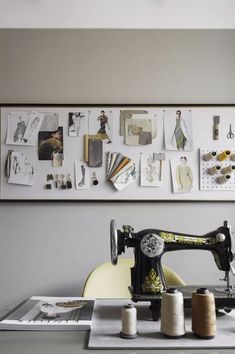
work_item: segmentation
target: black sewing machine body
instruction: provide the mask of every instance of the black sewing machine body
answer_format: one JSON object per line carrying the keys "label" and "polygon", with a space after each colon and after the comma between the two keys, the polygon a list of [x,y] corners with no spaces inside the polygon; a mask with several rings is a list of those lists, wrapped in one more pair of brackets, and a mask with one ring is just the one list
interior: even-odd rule
{"label": "black sewing machine body", "polygon": [[215,230],[203,235],[192,235],[172,232],[156,229],[146,229],[136,233],[134,232],[132,227],[128,226],[123,226],[123,230],[116,230],[115,221],[111,220],[111,259],[113,264],[117,263],[118,256],[125,252],[125,247],[133,247],[134,251],[135,261],[134,266],[131,270],[131,279],[132,295],[144,295],[145,299],[147,295],[151,296],[160,294],[167,289],[166,281],[163,272],[161,262],[161,258],[164,253],[174,251],[192,249],[209,251],[213,254],[217,268],[225,272],[229,280],[229,273],[233,259],[231,240],[231,231],[228,222],[224,222],[224,225]]}

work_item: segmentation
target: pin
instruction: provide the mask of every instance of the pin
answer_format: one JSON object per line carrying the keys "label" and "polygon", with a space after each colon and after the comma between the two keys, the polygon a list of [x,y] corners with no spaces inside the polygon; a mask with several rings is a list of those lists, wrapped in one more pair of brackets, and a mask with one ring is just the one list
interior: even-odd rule
{"label": "pin", "polygon": [[59,176],[57,173],[55,176],[55,187],[58,188],[59,184]]}
{"label": "pin", "polygon": [[99,181],[98,183],[98,180],[96,176],[96,174],[94,171],[92,174],[92,181],[93,185],[96,185],[94,186],[98,185]]}
{"label": "pin", "polygon": [[64,178],[65,178],[64,174],[61,174],[61,180],[62,184],[61,185],[61,189],[64,189],[62,190],[66,189],[66,186]]}
{"label": "pin", "polygon": [[67,180],[66,185],[68,189],[71,189],[72,187],[72,181],[71,176],[69,173],[67,176]]}

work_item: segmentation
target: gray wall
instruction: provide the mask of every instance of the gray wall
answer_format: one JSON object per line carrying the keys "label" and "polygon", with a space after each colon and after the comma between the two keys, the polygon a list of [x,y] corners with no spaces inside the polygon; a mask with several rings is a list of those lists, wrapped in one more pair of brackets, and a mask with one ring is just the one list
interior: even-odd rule
{"label": "gray wall", "polygon": [[[234,77],[235,71],[235,30],[0,30],[0,101],[8,103],[181,103],[234,103],[235,87]],[[189,233],[204,233],[213,229],[220,225],[227,217],[235,228],[234,203],[223,203],[86,203],[82,202],[54,203],[13,203],[0,203],[0,273],[1,277],[0,296],[0,309],[11,305],[27,296],[35,294],[50,295],[79,295],[86,276],[96,264],[109,260],[109,219],[116,218],[118,226],[126,223],[131,224],[137,230],[149,227],[155,227]],[[169,254],[164,257],[164,262],[178,271],[187,283],[216,283],[221,275],[217,270],[210,252],[191,252]]]}

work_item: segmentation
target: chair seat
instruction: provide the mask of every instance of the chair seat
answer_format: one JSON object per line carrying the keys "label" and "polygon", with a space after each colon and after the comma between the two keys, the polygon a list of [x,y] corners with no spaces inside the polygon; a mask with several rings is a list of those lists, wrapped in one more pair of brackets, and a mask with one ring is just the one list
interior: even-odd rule
{"label": "chair seat", "polygon": [[[130,269],[134,264],[134,260],[131,258],[123,258],[118,260],[118,264],[114,267],[110,262],[104,263],[96,267],[89,275],[85,283],[83,291],[83,297],[108,298],[130,298],[130,293],[127,287],[131,285]],[[163,265],[163,270],[167,284],[168,286],[179,285],[185,285],[185,283],[173,270],[168,267]]]}

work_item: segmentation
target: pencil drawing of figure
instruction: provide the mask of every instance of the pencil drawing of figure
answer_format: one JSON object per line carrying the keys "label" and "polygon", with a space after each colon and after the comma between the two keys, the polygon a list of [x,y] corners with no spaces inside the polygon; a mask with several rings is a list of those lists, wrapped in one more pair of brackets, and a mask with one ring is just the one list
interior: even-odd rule
{"label": "pencil drawing of figure", "polygon": [[85,114],[81,112],[72,112],[74,113],[69,113],[69,136],[80,136],[81,134],[81,120],[85,118]]}
{"label": "pencil drawing of figure", "polygon": [[84,165],[82,163],[81,168],[82,177],[79,183],[78,184],[79,187],[83,187],[84,186],[86,181],[85,180],[85,174],[86,170]]}
{"label": "pencil drawing of figure", "polygon": [[21,171],[20,164],[18,160],[17,156],[13,156],[13,170],[15,174],[19,174]]}
{"label": "pencil drawing of figure", "polygon": [[111,143],[111,140],[106,131],[106,125],[109,130],[111,129],[109,125],[108,118],[108,116],[106,115],[104,110],[102,110],[100,115],[97,118],[100,124],[100,128],[97,133],[97,134],[101,140],[108,140],[107,144],[108,143]]}
{"label": "pencil drawing of figure", "polygon": [[193,173],[191,167],[187,165],[187,159],[185,156],[181,156],[183,157],[180,157],[180,164],[177,166],[176,171],[176,179],[178,186],[178,192],[186,193],[191,191],[193,187]]}
{"label": "pencil drawing of figure", "polygon": [[177,110],[176,113],[176,119],[175,126],[173,134],[171,141],[172,145],[176,147],[179,151],[185,150],[185,147],[187,143],[190,147],[191,146],[190,135],[189,137],[187,126],[182,116],[182,112],[179,110]]}
{"label": "pencil drawing of figure", "polygon": [[32,121],[30,124],[29,129],[29,130],[28,134],[26,133],[28,136],[26,137],[28,138],[23,138],[23,140],[26,144],[30,138],[35,131],[36,130],[37,130],[40,120],[39,116],[36,116]]}
{"label": "pencil drawing of figure", "polygon": [[146,177],[147,181],[151,182],[155,181],[155,180],[157,176],[156,166],[155,161],[152,156],[153,155],[149,154],[146,167]]}
{"label": "pencil drawing of figure", "polygon": [[26,124],[24,120],[23,121],[21,116],[20,115],[17,123],[17,127],[13,137],[14,142],[19,141],[17,140],[22,140],[26,129]]}

